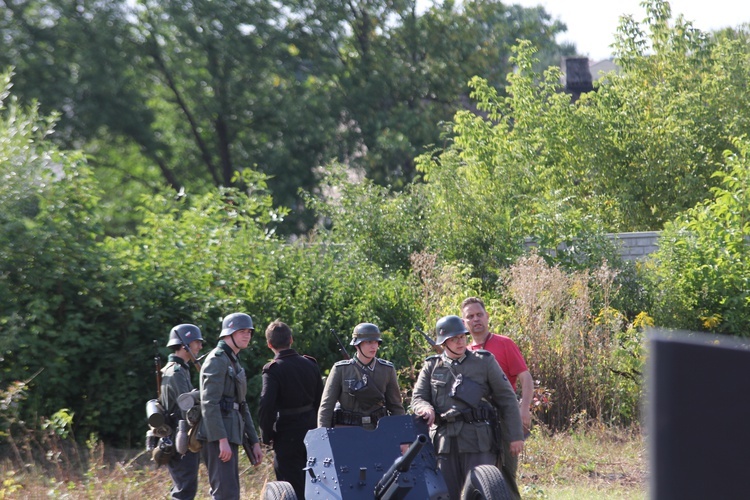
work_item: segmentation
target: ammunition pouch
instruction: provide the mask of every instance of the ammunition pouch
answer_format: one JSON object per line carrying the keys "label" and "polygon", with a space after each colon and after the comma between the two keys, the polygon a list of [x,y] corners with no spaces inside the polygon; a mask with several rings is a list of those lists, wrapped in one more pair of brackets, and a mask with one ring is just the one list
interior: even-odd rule
{"label": "ammunition pouch", "polygon": [[473,408],[477,408],[483,397],[484,391],[481,385],[467,377],[463,377],[462,374],[457,374],[450,393],[450,396],[465,403]]}
{"label": "ammunition pouch", "polygon": [[346,425],[353,426],[376,425],[379,419],[388,415],[387,409],[385,407],[381,407],[376,410],[368,414],[356,412],[352,412],[338,408],[334,410],[333,421],[333,425]]}

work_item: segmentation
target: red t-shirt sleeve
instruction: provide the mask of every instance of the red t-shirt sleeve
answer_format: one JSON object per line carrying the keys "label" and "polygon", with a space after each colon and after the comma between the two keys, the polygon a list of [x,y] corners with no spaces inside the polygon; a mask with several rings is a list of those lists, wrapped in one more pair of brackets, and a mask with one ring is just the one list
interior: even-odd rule
{"label": "red t-shirt sleeve", "polygon": [[516,383],[518,375],[523,372],[529,370],[519,349],[513,340],[506,336],[493,334],[489,342],[485,343],[485,348],[494,354],[502,369],[508,378],[515,391]]}

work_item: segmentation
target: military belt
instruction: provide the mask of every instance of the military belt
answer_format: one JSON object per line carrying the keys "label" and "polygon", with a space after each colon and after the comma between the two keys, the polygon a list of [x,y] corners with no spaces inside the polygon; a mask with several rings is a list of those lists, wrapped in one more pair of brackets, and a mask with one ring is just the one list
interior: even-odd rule
{"label": "military belt", "polygon": [[234,402],[234,398],[222,398],[219,403],[219,406],[222,412],[226,413],[233,410],[238,411],[241,409],[241,403]]}
{"label": "military belt", "polygon": [[313,404],[309,404],[304,406],[295,408],[287,409],[281,409],[277,412],[279,416],[286,416],[299,414],[307,412],[313,410]]}
{"label": "military belt", "polygon": [[386,407],[382,407],[368,414],[365,414],[357,412],[352,412],[341,409],[334,410],[333,425],[351,425],[356,426],[375,425],[380,418],[387,416],[388,413]]}
{"label": "military belt", "polygon": [[479,408],[470,408],[462,410],[450,410],[444,413],[437,415],[435,419],[435,424],[438,426],[444,425],[448,423],[461,422],[469,423],[478,422],[484,422],[491,423],[497,418],[494,410],[489,408],[481,407]]}

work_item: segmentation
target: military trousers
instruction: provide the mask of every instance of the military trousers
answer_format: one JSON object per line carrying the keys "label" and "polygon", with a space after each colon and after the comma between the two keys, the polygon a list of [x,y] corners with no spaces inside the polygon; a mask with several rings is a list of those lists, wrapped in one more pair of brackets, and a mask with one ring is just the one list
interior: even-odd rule
{"label": "military trousers", "polygon": [[204,442],[201,451],[204,461],[206,465],[210,484],[210,495],[213,500],[239,500],[240,496],[239,469],[238,461],[239,446],[230,442],[232,456],[230,460],[226,462],[221,461],[219,457],[219,441],[211,441],[209,442]]}
{"label": "military trousers", "polygon": [[509,487],[514,498],[520,499],[520,492],[517,481],[518,457],[514,456],[510,453],[510,442],[504,437],[510,435],[506,424],[502,421],[501,426],[504,439],[502,441],[502,448],[503,452],[498,458],[497,467],[501,470],[506,483]]}
{"label": "military trousers", "polygon": [[304,499],[305,485],[305,473],[304,469],[307,461],[307,454],[304,439],[308,429],[298,429],[286,430],[275,435],[273,444],[274,454],[274,469],[276,477],[278,481],[288,481],[293,487],[298,499]]}
{"label": "military trousers", "polygon": [[199,454],[188,451],[185,455],[181,456],[176,453],[167,465],[172,480],[173,486],[170,493],[173,500],[192,500],[196,497],[198,485],[198,476],[200,460]]}
{"label": "military trousers", "polygon": [[[497,454],[490,452],[460,453],[453,452],[452,453],[440,454],[437,455],[437,465],[441,472],[445,480],[448,490],[450,499],[460,499],[465,478],[470,470],[479,465],[496,465],[497,459]],[[450,450],[458,450],[457,438],[453,437],[450,444]]]}

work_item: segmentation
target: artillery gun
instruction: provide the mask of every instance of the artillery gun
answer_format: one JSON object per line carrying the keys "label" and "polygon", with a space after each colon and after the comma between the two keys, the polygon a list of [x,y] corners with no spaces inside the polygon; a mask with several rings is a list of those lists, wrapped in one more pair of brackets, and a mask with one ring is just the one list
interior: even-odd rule
{"label": "artillery gun", "polygon": [[[448,491],[441,473],[437,467],[437,457],[428,436],[429,430],[423,419],[412,415],[383,417],[375,430],[366,430],[360,427],[319,428],[308,431],[305,438],[308,459],[306,469],[305,499],[336,500],[399,500],[403,499],[426,500],[449,500]],[[499,470],[493,466],[479,466],[469,475],[476,484],[463,490],[471,492],[465,498],[505,499],[507,490]],[[297,498],[290,483],[283,482],[268,482],[261,497],[265,500],[293,500]],[[489,491],[502,493],[494,497]]]}

